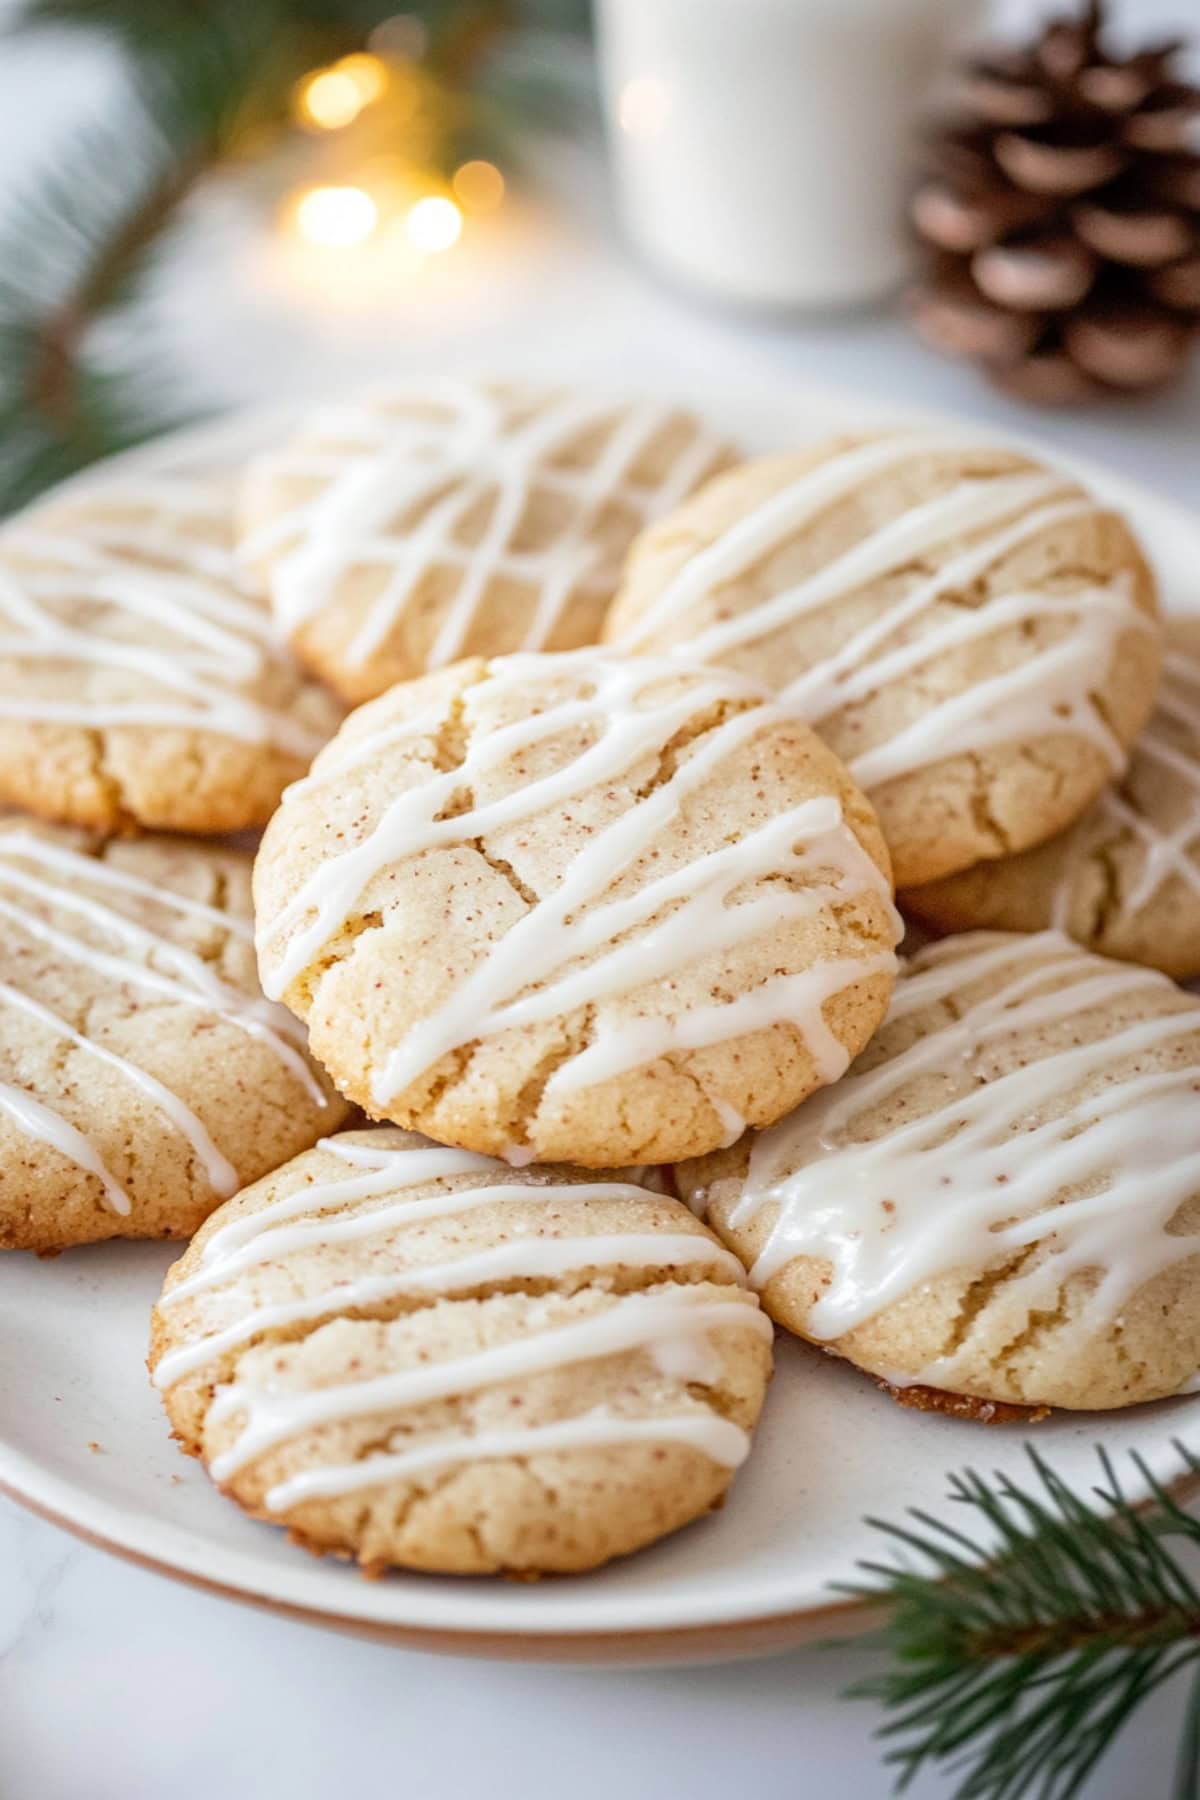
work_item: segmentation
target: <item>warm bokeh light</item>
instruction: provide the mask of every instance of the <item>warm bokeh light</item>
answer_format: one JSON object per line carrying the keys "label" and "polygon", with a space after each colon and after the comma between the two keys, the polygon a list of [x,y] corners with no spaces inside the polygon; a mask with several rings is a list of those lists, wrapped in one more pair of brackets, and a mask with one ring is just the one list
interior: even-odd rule
{"label": "warm bokeh light", "polygon": [[358,53],[344,57],[331,67],[315,71],[300,82],[295,93],[293,111],[300,123],[318,130],[338,130],[350,125],[364,108],[380,98],[387,84],[388,70],[381,58],[367,53]]}
{"label": "warm bokeh light", "polygon": [[457,240],[462,230],[462,215],[454,201],[444,196],[429,195],[415,203],[408,212],[405,229],[409,243],[420,252],[430,254],[448,250]]}
{"label": "warm bokeh light", "polygon": [[301,122],[321,130],[335,130],[350,124],[362,109],[363,102],[356,84],[350,76],[334,68],[311,74],[298,87],[294,111]]}
{"label": "warm bokeh light", "polygon": [[298,232],[310,243],[326,247],[348,247],[364,242],[374,230],[378,219],[378,211],[374,200],[362,188],[323,186],[311,189],[298,200],[295,215]]}
{"label": "warm bokeh light", "polygon": [[381,57],[365,52],[359,52],[342,57],[334,66],[335,72],[349,79],[356,89],[363,106],[369,105],[380,98],[388,84],[388,69]]}
{"label": "warm bokeh light", "polygon": [[472,160],[463,164],[453,175],[452,186],[456,198],[467,211],[474,213],[485,213],[496,209],[502,202],[505,192],[505,182],[501,171],[486,160]]}

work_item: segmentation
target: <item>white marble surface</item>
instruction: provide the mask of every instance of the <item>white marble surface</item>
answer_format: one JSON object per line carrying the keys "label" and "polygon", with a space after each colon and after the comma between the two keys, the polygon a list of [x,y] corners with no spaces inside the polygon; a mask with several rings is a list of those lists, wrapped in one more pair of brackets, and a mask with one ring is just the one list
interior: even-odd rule
{"label": "white marble surface", "polygon": [[[889,1788],[870,1738],[875,1714],[838,1696],[872,1666],[865,1650],[814,1651],[716,1670],[605,1672],[497,1665],[435,1658],[338,1638],[173,1585],[82,1545],[0,1502],[0,1795],[5,1800],[250,1800],[323,1800],[388,1793],[410,1800],[451,1800],[485,1793],[501,1800],[720,1799],[745,1790],[764,1800],[881,1800]],[[632,379],[639,369],[670,370],[684,389],[748,378],[813,379],[1030,428],[1031,416],[986,393],[970,374],[934,361],[889,313],[839,321],[753,321],[709,311],[661,291],[619,253],[589,169],[563,158],[559,206],[521,214],[476,253],[456,253],[428,280],[369,301],[291,287],[277,244],[257,233],[253,209],[237,191],[215,197],[162,295],[165,338],[208,393],[255,398],[404,362],[466,352],[618,364]],[[1183,387],[1157,402],[1040,420],[1045,439],[1107,461],[1180,498],[1200,503],[1200,364]],[[98,97],[106,77],[98,59],[6,50],[0,64],[0,211],[20,169],[64,116]],[[1176,1688],[1149,1704],[1086,1790],[1088,1800],[1165,1797],[1182,1696]],[[1138,21],[1195,21],[1195,0],[1134,0]],[[933,1776],[911,1789],[916,1800],[950,1795],[953,1783]]]}

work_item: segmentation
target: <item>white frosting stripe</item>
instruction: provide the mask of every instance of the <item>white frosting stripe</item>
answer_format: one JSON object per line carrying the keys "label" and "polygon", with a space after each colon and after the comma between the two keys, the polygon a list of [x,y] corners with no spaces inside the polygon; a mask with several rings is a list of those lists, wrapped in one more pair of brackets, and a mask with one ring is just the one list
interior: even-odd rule
{"label": "white frosting stripe", "polygon": [[95,857],[86,857],[18,828],[0,835],[0,857],[16,855],[31,860],[74,880],[86,879],[89,884],[144,899],[187,917],[206,922],[231,935],[251,942],[253,938],[252,920],[193,899],[174,890],[145,880]]}
{"label": "white frosting stripe", "polygon": [[[164,1355],[155,1369],[155,1385],[165,1389],[214,1357],[271,1329],[312,1322],[334,1313],[340,1315],[410,1297],[442,1297],[493,1284],[561,1276],[587,1268],[663,1269],[693,1265],[721,1269],[727,1278],[740,1283],[744,1273],[736,1259],[703,1236],[624,1232],[567,1238],[523,1237],[439,1264],[412,1267],[382,1275],[366,1275],[293,1300],[250,1308],[232,1324]],[[391,1224],[404,1224],[411,1208],[381,1224],[377,1214],[367,1214],[362,1221],[375,1235]],[[511,1198],[541,1202],[546,1189],[517,1188]],[[312,1233],[312,1242],[327,1243],[328,1237]],[[180,1298],[177,1289],[167,1299]]]}
{"label": "white frosting stripe", "polygon": [[[994,993],[928,1029],[904,1052],[818,1096],[755,1143],[742,1197],[730,1218],[736,1228],[769,1204],[779,1211],[751,1277],[760,1287],[798,1254],[828,1260],[833,1278],[809,1313],[806,1328],[816,1337],[836,1339],[915,1288],[953,1269],[988,1269],[1020,1246],[1040,1245],[1040,1264],[1019,1278],[1037,1292],[1051,1292],[1072,1273],[1092,1269],[1099,1277],[1086,1320],[1108,1316],[1164,1266],[1200,1252],[1200,1240],[1168,1229],[1182,1204],[1200,1191],[1200,1138],[1183,1127],[1197,1116],[1200,1059],[1182,1056],[1179,1067],[1138,1071],[1134,1059],[1200,1033],[1200,1007],[1127,1022],[1082,1043],[1063,1030],[1074,1019],[1146,993],[1159,979],[1145,970],[1100,964],[1055,932],[1027,938],[988,939],[966,951],[953,939],[920,971],[900,981],[892,1018],[911,1017],[1005,969],[1008,977]],[[885,1104],[915,1077],[958,1066],[965,1057],[978,1064],[978,1086],[866,1142],[856,1139],[855,1121]],[[989,1067],[990,1046],[1003,1046],[1015,1033],[1030,1034],[1030,1059],[999,1074]],[[1056,1033],[1063,1047],[1037,1053],[1033,1033]],[[1052,1114],[1036,1126],[1028,1122],[1041,1108]]]}
{"label": "white frosting stripe", "polygon": [[593,1315],[459,1358],[417,1366],[360,1381],[309,1391],[273,1391],[238,1381],[218,1391],[207,1416],[213,1425],[240,1416],[243,1422],[233,1444],[210,1462],[214,1479],[222,1483],[270,1449],[323,1425],[389,1413],[475,1392],[536,1373],[647,1349],[665,1372],[699,1382],[718,1379],[722,1363],[707,1341],[709,1332],[727,1328],[747,1329],[769,1340],[771,1322],[747,1301],[709,1300],[685,1287],[660,1293],[626,1295]]}
{"label": "white frosting stripe", "polygon": [[110,1208],[120,1216],[128,1216],[133,1208],[130,1197],[105,1164],[93,1143],[58,1113],[24,1090],[6,1083],[0,1083],[0,1112],[10,1118],[27,1137],[48,1144],[73,1163],[98,1179]]}
{"label": "white frosting stripe", "polygon": [[[336,1214],[349,1203],[379,1198],[440,1177],[495,1170],[493,1159],[454,1149],[405,1150],[371,1149],[364,1158],[351,1153],[365,1148],[327,1139],[317,1146],[364,1170],[361,1175],[334,1182],[315,1183],[225,1225],[207,1238],[201,1256],[199,1270],[160,1301],[167,1306],[201,1287],[211,1285],[254,1262],[263,1261],[316,1237],[328,1243],[358,1218],[353,1212],[344,1220]],[[459,1195],[437,1195],[424,1205],[439,1208]],[[413,1218],[438,1215],[418,1212],[407,1214]],[[397,1207],[412,1207],[414,1203],[400,1200]],[[286,1237],[279,1236],[283,1227],[291,1227]],[[327,1211],[334,1215],[327,1219],[318,1216]],[[493,1198],[499,1190],[488,1190]]]}
{"label": "white frosting stripe", "polygon": [[[229,489],[200,474],[113,485],[106,519],[99,495],[92,514],[75,511],[62,522],[15,521],[0,534],[0,620],[11,628],[0,636],[0,658],[22,670],[21,686],[0,699],[0,718],[98,728],[127,725],[208,731],[242,741],[275,745],[307,761],[320,748],[320,737],[286,713],[260,703],[239,689],[259,678],[274,651],[270,614],[236,588],[231,550],[188,537],[188,520],[229,516]],[[53,680],[58,670],[75,664],[108,672],[125,690],[102,700],[56,698],[54,687],[36,692],[42,671]],[[117,522],[112,513],[140,507],[162,506],[165,517],[132,527]],[[170,634],[171,644],[148,648],[138,627],[147,623]],[[99,624],[85,623],[83,610],[100,615]],[[142,558],[128,548],[135,534]]]}
{"label": "white frosting stripe", "polygon": [[[745,945],[790,918],[802,918],[859,894],[875,893],[890,907],[889,884],[853,835],[832,795],[804,801],[731,843],[700,854],[618,898],[605,899],[617,880],[647,856],[684,807],[732,754],[782,715],[760,702],[700,734],[661,785],[653,787],[589,840],[556,887],[530,907],[436,1009],[413,1025],[379,1064],[372,1097],[381,1108],[458,1046],[675,976],[701,955]],[[382,869],[440,844],[467,843],[610,781],[662,753],[682,727],[731,694],[725,677],[693,683],[681,696],[656,706],[639,704],[646,692],[676,672],[673,665],[588,652],[552,659],[505,658],[493,665],[488,691],[514,689],[558,667],[587,674],[595,689],[587,699],[562,702],[472,742],[460,767],[438,773],[393,800],[364,841],[320,866],[276,917],[260,921],[259,948],[267,992],[280,997],[361,902],[366,887]],[[733,1002],[692,1007],[677,1019],[602,1020],[595,1042],[552,1077],[556,1090],[608,1078],[675,1050],[694,1050],[785,1021],[803,1034],[820,1069],[841,1072],[846,1058],[822,1017],[823,1003],[856,981],[895,967],[889,954],[825,963],[802,975],[766,981]],[[582,722],[599,727],[598,739],[562,768],[447,818],[447,803],[525,749]],[[765,876],[798,876],[794,885],[773,884],[769,894],[737,901],[737,891]],[[322,783],[341,762],[337,745],[314,777]]]}
{"label": "white frosting stripe", "polygon": [[[282,1209],[308,1195],[294,1196],[255,1216],[259,1220],[283,1220],[254,1233],[236,1254],[202,1261],[200,1269],[173,1290],[162,1303],[170,1305],[255,1266],[318,1245],[339,1244],[369,1237],[395,1226],[454,1216],[491,1205],[528,1200],[530,1191],[501,1182],[456,1192],[440,1192],[420,1201],[400,1199],[369,1211],[338,1212],[330,1218],[308,1216],[311,1210],[286,1212]],[[539,1198],[603,1198],[614,1195],[642,1198],[642,1190],[613,1183],[537,1188]],[[321,1205],[339,1205],[349,1196],[350,1182],[325,1189]],[[398,1186],[395,1180],[359,1189],[362,1198],[373,1198]]]}
{"label": "white frosting stripe", "polygon": [[[0,917],[75,963],[119,983],[140,987],[180,1003],[210,1011],[268,1046],[317,1104],[324,1107],[325,1097],[303,1052],[304,1031],[286,1010],[224,982],[198,955],[77,891],[105,867],[97,859],[46,844],[31,833],[0,833],[0,889],[17,889],[54,910],[76,915],[131,949],[164,962],[174,971],[169,978],[138,959],[102,951],[78,936],[0,898]],[[170,908],[178,899],[169,889],[140,884],[132,892],[144,892]],[[65,878],[57,882],[31,874],[20,865],[25,862],[41,865]]]}
{"label": "white frosting stripe", "polygon": [[[362,668],[404,617],[430,568],[451,569],[457,576],[455,595],[427,658],[428,667],[442,666],[460,656],[491,585],[498,578],[534,591],[535,607],[521,649],[536,650],[550,641],[573,594],[615,580],[611,550],[600,530],[602,515],[620,505],[642,525],[680,500],[715,463],[722,446],[701,430],[689,433],[660,481],[649,487],[632,479],[639,457],[678,415],[671,408],[645,402],[631,406],[548,393],[519,421],[512,400],[469,383],[442,381],[409,388],[395,400],[425,408],[425,416],[390,411],[386,406],[342,407],[313,418],[307,437],[329,437],[330,449],[285,449],[261,460],[262,471],[278,480],[324,483],[323,489],[251,534],[242,547],[246,561],[279,555],[271,577],[277,615],[291,633],[333,601],[342,582],[355,567],[383,568],[387,576],[348,652],[348,662]],[[521,549],[521,530],[538,489],[558,499],[564,523],[544,550]],[[608,431],[592,465],[575,467],[557,459],[577,441],[606,427]],[[483,506],[490,508],[482,538],[474,546],[463,540],[463,523]],[[525,395],[516,410],[529,410]]]}
{"label": "white frosting stripe", "polygon": [[[539,1234],[536,1213],[596,1200],[616,1204],[650,1197],[630,1182],[537,1183],[514,1177],[491,1159],[419,1143],[397,1147],[334,1139],[319,1146],[351,1173],[336,1172],[228,1224],[207,1239],[196,1272],[162,1296],[161,1308],[199,1299],[196,1320],[156,1365],[155,1383],[163,1390],[265,1332],[328,1321],[410,1296],[445,1300],[492,1284],[552,1278],[593,1270],[700,1270],[707,1280],[745,1281],[740,1264],[705,1233],[602,1230],[566,1236]],[[637,1351],[648,1352],[661,1376],[702,1387],[720,1381],[725,1363],[709,1334],[735,1326],[769,1339],[771,1325],[747,1296],[713,1297],[712,1288],[678,1286],[610,1297],[602,1311],[548,1326],[554,1300],[530,1300],[526,1331],[520,1338],[468,1355],[304,1393],[280,1393],[241,1379],[218,1389],[209,1416],[214,1423],[239,1414],[243,1423],[233,1443],[211,1463],[214,1477],[222,1482],[264,1452],[309,1430],[468,1394],[541,1372]],[[746,1434],[701,1404],[647,1419],[627,1418],[605,1409],[516,1431],[448,1432],[360,1462],[304,1468],[271,1490],[267,1505],[282,1512],[307,1497],[415,1478],[433,1468],[483,1459],[641,1442],[688,1444],[723,1466],[736,1467],[749,1449]],[[405,1228],[495,1203],[518,1204],[534,1214],[519,1227],[445,1261],[402,1266]],[[258,1284],[246,1272],[270,1261],[286,1272],[290,1252],[325,1248],[353,1236],[374,1237],[361,1274],[307,1291],[298,1269],[277,1300],[257,1302]],[[479,1184],[412,1195],[415,1189],[464,1177],[479,1177]],[[384,1248],[400,1266],[383,1266]]]}
{"label": "white frosting stripe", "polygon": [[[1062,862],[1052,902],[1052,923],[1065,929],[1069,928],[1075,884],[1082,868],[1115,833],[1127,833],[1137,841],[1143,853],[1142,865],[1121,902],[1123,912],[1135,915],[1148,906],[1174,878],[1200,896],[1200,664],[1178,651],[1169,650],[1155,714],[1135,745],[1125,790],[1107,790],[1080,823],[1062,840]],[[1156,790],[1149,812],[1138,809],[1127,796],[1143,787],[1147,791],[1152,780]],[[1177,809],[1180,822],[1169,828],[1160,819]]]}
{"label": "white frosting stripe", "polygon": [[630,1418],[600,1407],[582,1416],[510,1431],[483,1431],[467,1437],[433,1440],[403,1453],[380,1453],[353,1464],[325,1465],[302,1471],[271,1487],[265,1497],[268,1510],[282,1513],[311,1499],[354,1492],[386,1482],[404,1482],[453,1465],[509,1458],[520,1458],[585,1449],[626,1447],[638,1444],[676,1443],[698,1450],[720,1466],[736,1468],[749,1456],[750,1438],[738,1425],[705,1410],[678,1416]]}
{"label": "white frosting stripe", "polygon": [[50,1009],[0,980],[0,1002],[34,1019],[46,1029],[114,1069],[144,1093],[158,1110],[166,1116],[191,1146],[215,1193],[225,1199],[240,1185],[237,1172],[216,1145],[201,1120],[176,1094],[148,1072],[94,1040],[77,1031]]}
{"label": "white frosting stripe", "polygon": [[[837,1081],[849,1066],[849,1052],[824,1020],[823,1005],[858,982],[895,973],[896,959],[892,951],[820,962],[792,975],[773,977],[735,1000],[691,1008],[679,1021],[648,1018],[616,1029],[601,1029],[594,1040],[579,1056],[556,1072],[546,1090],[558,1092],[600,1082],[673,1051],[704,1048],[778,1025],[794,1024],[802,1036],[823,1084]],[[730,1109],[721,1114],[732,1143],[746,1123]]]}
{"label": "white frosting stripe", "polygon": [[[1088,740],[1102,753],[1114,775],[1124,768],[1127,754],[1090,697],[1104,667],[1096,658],[1097,636],[1103,637],[1108,651],[1114,650],[1119,632],[1136,624],[1124,602],[1100,589],[1089,594],[1084,627],[1049,649],[930,708],[926,714],[879,745],[852,759],[848,765],[854,778],[865,787],[873,788],[954,754],[969,754],[997,744],[1025,741],[1039,734],[1072,731]],[[1030,617],[1051,610],[1044,605],[1030,608]],[[989,611],[981,608],[971,617],[977,624]]]}
{"label": "white frosting stripe", "polygon": [[[317,1104],[324,1106],[327,1099],[304,1053],[304,1032],[283,1009],[226,983],[202,957],[92,896],[87,888],[154,903],[184,919],[195,920],[246,939],[250,922],[20,829],[0,833],[0,920],[7,922],[11,938],[30,937],[67,962],[120,987],[135,989],[213,1014],[267,1046]],[[139,1089],[187,1140],[217,1194],[225,1198],[239,1186],[238,1175],[193,1110],[151,1073],[69,1025],[58,1013],[7,982],[0,981],[0,1008],[13,1009],[114,1068]],[[28,1136],[50,1143],[101,1182],[107,1202],[123,1216],[132,1210],[128,1194],[107,1168],[95,1146],[66,1119],[19,1088],[1,1088],[0,1110]],[[6,891],[42,907],[47,914],[82,920],[97,934],[114,940],[120,949],[109,951],[4,896]]]}
{"label": "white frosting stripe", "polygon": [[[956,754],[1064,730],[1080,733],[1101,750],[1115,772],[1123,768],[1126,755],[1092,700],[1125,632],[1154,629],[1123,576],[1061,598],[1035,592],[998,593],[973,606],[945,604],[968,591],[1000,561],[1039,534],[1087,514],[1095,504],[1077,492],[1067,475],[1033,470],[966,480],[889,520],[802,581],[695,633],[668,653],[710,663],[768,640],[804,615],[835,606],[873,582],[902,574],[965,534],[972,540],[876,619],[850,632],[833,652],[782,686],[781,702],[820,729],[833,715],[954,650],[986,637],[1058,614],[1071,620],[1069,636],[990,680],[942,701],[851,762],[852,774],[863,784],[875,788]],[[951,452],[968,439],[923,431],[884,437],[834,455],[764,501],[688,562],[628,632],[623,647],[644,647],[731,581],[735,581],[859,487],[922,455]]]}

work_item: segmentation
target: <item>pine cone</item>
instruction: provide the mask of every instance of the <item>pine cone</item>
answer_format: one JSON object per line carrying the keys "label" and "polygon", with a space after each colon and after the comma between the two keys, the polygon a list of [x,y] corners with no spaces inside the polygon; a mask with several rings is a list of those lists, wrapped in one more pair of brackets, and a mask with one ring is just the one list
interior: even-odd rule
{"label": "pine cone", "polygon": [[1200,327],[1200,159],[1191,130],[1200,110],[1200,91],[1175,78],[1172,65],[1182,43],[1166,42],[1121,60],[1102,47],[1103,6],[1096,0],[1077,19],[1052,21],[1029,49],[991,53],[966,65],[959,83],[959,115],[935,127],[927,141],[924,176],[912,200],[912,219],[931,256],[910,302],[915,322],[925,339],[946,353],[979,361],[993,382],[1027,400],[1051,405],[1166,384],[1181,370]]}

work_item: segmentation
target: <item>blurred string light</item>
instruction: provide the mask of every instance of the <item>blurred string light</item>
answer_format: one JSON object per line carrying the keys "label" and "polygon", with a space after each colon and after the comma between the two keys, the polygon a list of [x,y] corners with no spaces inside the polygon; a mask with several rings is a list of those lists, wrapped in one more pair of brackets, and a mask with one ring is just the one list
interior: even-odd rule
{"label": "blurred string light", "polygon": [[413,248],[425,254],[435,254],[448,249],[458,240],[462,229],[462,213],[453,200],[444,196],[432,194],[420,199],[408,210],[405,223],[406,235]]}
{"label": "blurred string light", "polygon": [[388,85],[388,66],[380,56],[368,53],[357,53],[342,58],[330,67],[313,71],[298,84],[293,98],[293,112],[298,122],[308,128],[323,131],[339,130],[354,122],[362,111],[382,97]]}
{"label": "blurred string light", "polygon": [[317,246],[348,248],[364,242],[372,235],[378,225],[378,209],[372,197],[362,187],[329,185],[313,187],[300,195],[295,206],[296,226],[302,238]]}
{"label": "blurred string light", "polygon": [[420,259],[448,252],[462,237],[465,217],[493,214],[504,202],[506,186],[502,171],[489,161],[473,157],[446,174],[442,158],[454,113],[455,98],[419,62],[425,44],[416,20],[399,15],[371,35],[369,49],[310,72],[295,87],[292,105],[294,121],[312,136],[326,137],[337,145],[338,181],[308,187],[289,197],[284,215],[292,232],[303,242],[319,248],[351,248],[375,242],[402,242]]}

